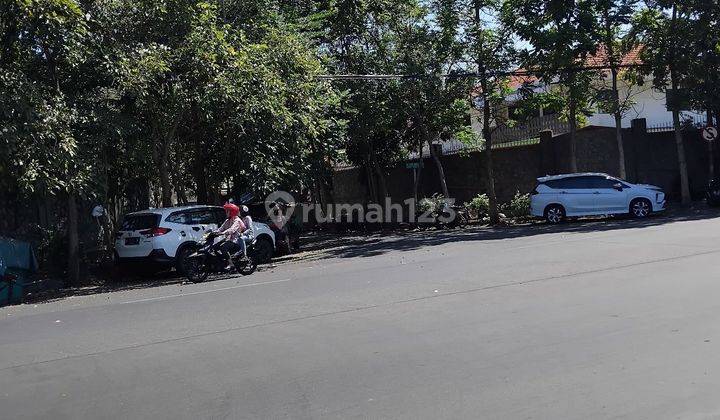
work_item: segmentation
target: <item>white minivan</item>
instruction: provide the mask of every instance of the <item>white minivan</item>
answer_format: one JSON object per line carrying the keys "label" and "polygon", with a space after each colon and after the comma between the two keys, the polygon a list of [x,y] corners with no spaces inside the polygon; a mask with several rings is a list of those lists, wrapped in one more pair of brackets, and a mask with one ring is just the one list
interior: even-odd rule
{"label": "white minivan", "polygon": [[533,216],[545,218],[549,223],[556,224],[562,222],[567,217],[620,214],[629,214],[638,218],[644,218],[655,212],[664,211],[666,202],[665,194],[660,187],[642,184],[632,184],[602,173],[579,173],[542,177],[537,179],[537,185],[531,195],[531,212]]}
{"label": "white minivan", "polygon": [[[125,215],[115,239],[115,258],[117,263],[139,263],[169,266],[173,265],[180,270],[184,256],[193,251],[196,246],[203,241],[203,235],[218,228],[226,218],[225,212],[222,207],[202,205],[193,206],[151,209]],[[253,221],[251,228],[256,242],[254,248],[259,262],[269,262],[275,250],[275,233],[264,223]]]}

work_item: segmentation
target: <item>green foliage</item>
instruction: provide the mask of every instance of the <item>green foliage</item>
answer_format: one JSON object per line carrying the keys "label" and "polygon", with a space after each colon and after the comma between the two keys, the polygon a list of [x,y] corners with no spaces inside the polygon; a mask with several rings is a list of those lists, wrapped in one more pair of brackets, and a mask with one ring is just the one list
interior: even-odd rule
{"label": "green foliage", "polygon": [[578,67],[584,66],[588,57],[597,51],[598,41],[596,34],[597,24],[592,0],[582,0],[569,4],[561,0],[508,0],[503,3],[502,19],[505,25],[512,29],[522,41],[528,42],[529,46],[520,52],[520,60],[525,68],[534,69],[541,79],[547,81],[558,81],[563,88],[562,93],[567,99],[566,116],[570,121],[588,112],[593,98],[592,80],[597,74],[587,71],[577,71]]}
{"label": "green foliage", "polygon": [[651,2],[649,7],[636,14],[632,23],[632,33],[637,43],[643,45],[642,58],[649,65],[646,72],[652,74],[654,87],[663,90],[674,84],[687,93],[687,102],[694,108],[701,111],[711,110],[717,113],[720,108],[720,36],[717,30],[717,23],[720,19],[720,7],[717,3],[697,0],[682,2],[663,0]]}
{"label": "green foliage", "polygon": [[421,212],[428,212],[435,213],[440,212],[443,207],[445,203],[446,199],[442,194],[435,193],[430,197],[419,200],[418,205],[418,210]]}
{"label": "green foliage", "polygon": [[525,121],[535,116],[538,109],[542,109],[549,114],[563,114],[567,108],[567,97],[557,91],[534,92],[532,88],[525,88],[521,87],[518,91],[519,99],[516,110],[516,120],[521,121]]}
{"label": "green foliage", "polygon": [[530,212],[531,198],[529,194],[523,194],[518,191],[510,201],[501,205],[500,210],[503,213],[508,217],[513,218],[524,218],[530,216]]}
{"label": "green foliage", "polygon": [[472,213],[475,218],[483,218],[489,214],[490,207],[490,203],[487,194],[479,194],[470,201],[464,204]]}

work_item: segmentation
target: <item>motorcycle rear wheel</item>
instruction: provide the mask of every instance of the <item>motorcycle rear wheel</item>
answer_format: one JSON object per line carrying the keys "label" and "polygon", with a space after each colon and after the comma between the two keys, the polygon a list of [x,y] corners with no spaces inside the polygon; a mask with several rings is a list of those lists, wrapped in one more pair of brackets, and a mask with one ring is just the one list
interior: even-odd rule
{"label": "motorcycle rear wheel", "polygon": [[250,275],[254,273],[258,266],[254,258],[249,258],[246,262],[237,261],[233,262],[238,273],[244,276]]}

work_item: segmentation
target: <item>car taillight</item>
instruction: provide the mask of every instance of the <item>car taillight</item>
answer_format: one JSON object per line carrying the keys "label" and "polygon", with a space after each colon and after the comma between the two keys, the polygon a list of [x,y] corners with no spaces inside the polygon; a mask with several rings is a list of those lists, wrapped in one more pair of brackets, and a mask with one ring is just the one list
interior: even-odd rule
{"label": "car taillight", "polygon": [[172,230],[168,228],[157,227],[152,229],[142,231],[138,232],[142,235],[145,235],[151,237],[155,237],[164,235],[170,232]]}
{"label": "car taillight", "polygon": [[17,276],[13,274],[5,274],[2,280],[6,281],[7,282],[13,282],[17,280]]}

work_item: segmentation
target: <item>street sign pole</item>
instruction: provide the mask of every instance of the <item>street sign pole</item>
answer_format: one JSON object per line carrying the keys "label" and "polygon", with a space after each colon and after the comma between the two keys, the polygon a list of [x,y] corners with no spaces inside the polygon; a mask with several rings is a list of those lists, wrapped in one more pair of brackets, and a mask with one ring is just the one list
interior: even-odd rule
{"label": "street sign pole", "polygon": [[709,141],[708,143],[709,157],[709,180],[711,180],[715,178],[714,162],[714,152],[713,141]]}
{"label": "street sign pole", "polygon": [[708,158],[709,164],[708,168],[709,172],[709,180],[715,179],[714,158],[714,143],[718,137],[718,129],[712,126],[708,126],[703,129],[701,133],[703,139],[707,141],[708,145]]}

